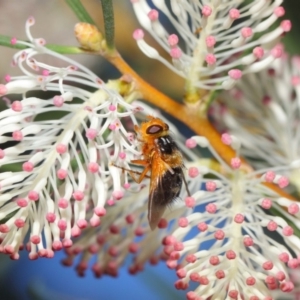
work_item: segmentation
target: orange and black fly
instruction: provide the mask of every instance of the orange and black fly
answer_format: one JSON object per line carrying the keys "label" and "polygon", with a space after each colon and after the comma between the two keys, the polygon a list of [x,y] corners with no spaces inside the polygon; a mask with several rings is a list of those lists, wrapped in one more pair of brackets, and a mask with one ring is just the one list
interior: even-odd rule
{"label": "orange and black fly", "polygon": [[[142,159],[132,160],[131,163],[145,167],[141,173],[129,171],[133,179],[139,184],[150,172],[150,186],[148,208],[148,218],[151,229],[154,230],[158,224],[166,208],[175,198],[179,196],[183,182],[184,182],[189,196],[190,194],[183,173],[184,164],[182,155],[177,145],[173,139],[169,134],[169,126],[160,119],[150,116],[148,116],[149,121],[142,123],[140,127],[135,125],[135,130],[138,136],[138,140],[141,144]],[[138,179],[133,175],[137,173],[139,174]]]}

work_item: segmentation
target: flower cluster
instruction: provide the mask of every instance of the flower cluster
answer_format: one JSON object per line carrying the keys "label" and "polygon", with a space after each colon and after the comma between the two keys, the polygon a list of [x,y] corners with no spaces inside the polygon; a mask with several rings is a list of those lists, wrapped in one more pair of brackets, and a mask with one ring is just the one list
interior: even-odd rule
{"label": "flower cluster", "polygon": [[268,69],[262,71],[256,74],[248,74],[238,83],[234,89],[222,93],[219,98],[210,108],[210,114],[219,130],[229,132],[236,136],[242,142],[243,146],[240,153],[249,160],[257,169],[261,168],[276,167],[287,175],[298,192],[299,190],[299,172],[298,174],[300,154],[299,150],[300,140],[299,122],[300,104],[299,106],[300,96],[299,88],[300,80],[299,71],[300,61],[298,56],[290,58],[285,53],[282,57],[271,64]]}
{"label": "flower cluster", "polygon": [[[93,258],[92,270],[98,278],[104,274],[116,276],[120,267],[131,253],[134,259],[128,270],[133,274],[141,271],[147,261],[154,265],[162,258],[179,278],[175,285],[177,289],[189,290],[190,281],[196,283],[196,288],[187,292],[187,300],[220,299],[266,299],[295,290],[291,271],[299,266],[300,240],[296,232],[300,225],[299,205],[282,190],[289,186],[290,170],[298,166],[299,106],[298,102],[299,61],[295,58],[293,66],[288,66],[281,45],[274,47],[281,33],[290,29],[290,21],[283,21],[279,27],[268,33],[263,32],[285,13],[279,1],[252,1],[240,6],[241,1],[184,1],[171,1],[171,12],[163,1],[153,1],[157,8],[167,16],[177,32],[169,36],[159,21],[158,11],[150,9],[146,1],[131,1],[141,23],[172,56],[173,66],[158,55],[157,51],[145,43],[140,29],[134,34],[141,49],[150,56],[161,60],[177,73],[187,78],[188,86],[198,89],[229,88],[241,76],[241,70],[233,69],[240,65],[246,74],[269,66],[273,68],[256,76],[249,74],[239,82],[236,89],[221,94],[222,103],[212,108],[212,115],[220,129],[229,131],[221,136],[223,143],[233,148],[237,153],[228,166],[205,137],[195,136],[184,142],[180,133],[170,123],[170,130],[185,159],[185,177],[191,196],[183,187],[177,201],[167,208],[156,229],[151,231],[147,220],[148,178],[138,185],[129,174],[140,170],[131,170],[131,161],[141,157],[139,140],[135,138],[134,127],[148,115],[158,115],[155,111],[144,104],[136,101],[137,93],[127,98],[120,94],[118,82],[105,83],[89,70],[75,62],[46,48],[44,39],[34,39],[29,31],[35,20],[30,17],[26,24],[28,43],[12,39],[12,43],[27,47],[15,54],[13,62],[24,74],[14,77],[6,76],[6,83],[0,86],[0,95],[9,107],[0,113],[0,251],[17,260],[23,246],[28,250],[30,259],[53,256],[55,251],[65,248],[67,254],[64,265],[71,265],[76,256],[81,255],[76,271],[82,276]],[[261,161],[252,163],[256,170],[245,172],[240,155]],[[48,56],[57,58],[59,67],[46,64],[43,59]],[[200,158],[203,148],[208,149],[214,158],[206,160]],[[12,95],[18,95],[19,99],[11,102]],[[253,39],[253,34],[260,34],[259,38]],[[182,51],[181,44],[185,43],[186,50]],[[218,121],[220,112],[224,121]],[[274,151],[272,159],[268,151]],[[263,78],[268,82],[262,86]]]}
{"label": "flower cluster", "polygon": [[[184,223],[169,238],[168,249],[170,257],[167,263],[171,268],[177,268],[177,274],[180,279],[176,284],[177,289],[186,289],[190,280],[199,284],[195,291],[187,293],[187,299],[207,299],[211,297],[221,299],[228,297],[235,299],[271,299],[272,291],[279,289],[284,293],[293,291],[294,286],[289,276],[289,271],[300,266],[296,254],[300,251],[300,239],[294,234],[294,230],[290,223],[299,228],[299,205],[282,196],[268,187],[269,182],[275,184],[280,188],[285,188],[289,182],[287,178],[276,173],[270,169],[266,171],[257,171],[245,174],[241,168],[241,160],[237,157],[232,159],[230,168],[219,159],[223,172],[208,171],[217,179],[204,179],[206,192],[203,196],[201,202],[205,207],[204,212],[195,212],[187,217]],[[223,138],[223,142],[239,149],[236,137],[225,134]],[[190,145],[194,146],[196,142],[203,147],[203,138],[195,137],[188,141]],[[278,242],[278,236],[282,237],[284,243]],[[194,232],[193,238],[189,237],[189,232]],[[277,212],[275,218],[271,213]],[[209,241],[210,247],[205,246]]]}
{"label": "flower cluster", "polygon": [[[202,1],[171,1],[170,8],[165,1],[152,1],[157,9],[152,9],[145,0],[131,0],[136,15],[142,27],[146,29],[166,52],[171,56],[172,63],[159,54],[157,50],[145,42],[143,30],[138,29],[134,32],[134,36],[140,49],[148,56],[159,60],[174,72],[187,80],[187,90],[198,88],[209,90],[214,89],[228,89],[245,74],[259,71],[267,66],[275,59],[281,56],[280,48],[275,47],[281,35],[291,29],[291,24],[289,20],[282,21],[279,26],[270,31],[270,27],[281,17],[285,14],[284,8],[280,6],[283,1],[262,1],[258,0],[252,1]],[[173,28],[173,32],[167,32],[166,27]],[[168,20],[171,26],[165,26],[165,24]]]}
{"label": "flower cluster", "polygon": [[[109,83],[105,84],[90,71],[65,57],[48,50],[43,39],[33,39],[28,28],[34,24],[34,18],[29,18],[26,24],[26,30],[29,42],[22,42],[12,38],[12,42],[27,46],[26,50],[19,51],[14,57],[13,62],[24,74],[14,77],[6,76],[7,83],[0,86],[0,94],[10,107],[0,113],[1,148],[0,153],[0,164],[3,171],[0,175],[1,198],[0,227],[1,251],[10,254],[13,259],[17,259],[25,237],[28,232],[30,236],[27,247],[33,260],[39,256],[53,257],[53,251],[72,246],[71,237],[79,235],[80,231],[89,224],[94,227],[100,225],[100,217],[105,215],[105,203],[112,205],[124,196],[124,190],[119,176],[120,170],[110,164],[111,162],[120,163],[128,157],[139,154],[134,136],[130,130],[137,122],[133,114],[140,109],[127,103]],[[64,67],[49,66],[37,58],[44,57],[49,55],[58,59],[58,63]],[[13,94],[19,95],[19,99],[12,102],[8,97]],[[31,96],[31,91],[40,92],[41,97]],[[94,210],[87,216],[87,207]]]}
{"label": "flower cluster", "polygon": [[[129,273],[134,274],[144,269],[145,263],[149,261],[152,265],[158,263],[160,259],[166,260],[167,256],[162,250],[161,243],[164,238],[171,231],[178,227],[174,221],[181,217],[186,217],[199,202],[199,197],[189,197],[185,188],[183,188],[179,196],[180,200],[174,202],[166,210],[155,230],[151,230],[148,223],[147,211],[149,192],[149,180],[145,178],[140,185],[135,183],[126,171],[124,188],[129,192],[124,194],[123,198],[112,205],[106,205],[106,213],[101,219],[101,225],[96,228],[88,227],[82,235],[77,238],[72,246],[66,250],[67,256],[62,263],[67,266],[71,266],[76,256],[80,256],[79,262],[76,268],[79,275],[83,276],[89,265],[90,260],[96,260],[92,266],[92,270],[97,278],[105,275],[116,276],[120,267],[125,263],[126,258],[130,255],[133,257],[133,261],[129,268]],[[170,130],[176,141],[178,146],[182,151],[186,159],[190,161],[195,160],[197,156],[182,143],[182,138],[174,126],[170,123]],[[188,172],[187,181],[191,192],[198,191],[202,181],[202,176],[198,176],[199,172],[194,168]],[[140,107],[146,115],[155,115],[154,111],[142,103],[138,103]],[[122,164],[119,160],[119,166],[128,168],[129,164]],[[123,159],[123,163],[127,161]]]}
{"label": "flower cluster", "polygon": [[[220,163],[218,169],[212,165],[204,166],[203,160],[197,163],[192,151],[196,145],[211,149],[208,141],[202,137],[194,137],[186,141],[186,156],[190,161],[187,175],[188,185],[192,192],[192,197],[183,197],[184,202],[179,200],[169,210],[158,226],[160,230],[152,231],[142,225],[145,221],[145,200],[143,200],[144,206],[137,206],[135,194],[121,200],[126,209],[126,213],[116,206],[109,208],[101,226],[95,229],[88,229],[67,252],[67,257],[64,261],[64,265],[71,265],[78,254],[81,258],[76,268],[79,274],[83,275],[89,265],[89,261],[96,256],[96,261],[91,268],[96,276],[109,275],[116,276],[118,269],[128,254],[132,254],[134,260],[128,271],[133,274],[144,269],[144,263],[156,264],[160,259],[166,260],[168,268],[175,269],[179,280],[174,284],[177,289],[189,290],[189,282],[195,282],[200,285],[193,291],[187,292],[187,299],[207,299],[213,297],[238,299],[240,297],[247,299],[270,299],[276,293],[288,293],[295,289],[290,277],[290,271],[298,267],[299,262],[295,254],[300,252],[300,240],[294,233],[294,228],[289,224],[299,225],[299,205],[275,192],[267,186],[272,182],[281,189],[288,185],[287,178],[272,171],[258,171],[246,175],[241,168],[241,160],[237,157],[233,159],[230,167],[217,157]],[[139,200],[147,198],[147,190],[143,189],[138,196]],[[233,136],[225,135],[222,139],[227,143],[232,143]],[[278,236],[282,237],[284,244],[277,241]],[[276,211],[276,218],[271,214]],[[195,208],[192,214],[190,208]],[[215,178],[210,180],[211,174]],[[204,188],[199,190],[201,184]]]}

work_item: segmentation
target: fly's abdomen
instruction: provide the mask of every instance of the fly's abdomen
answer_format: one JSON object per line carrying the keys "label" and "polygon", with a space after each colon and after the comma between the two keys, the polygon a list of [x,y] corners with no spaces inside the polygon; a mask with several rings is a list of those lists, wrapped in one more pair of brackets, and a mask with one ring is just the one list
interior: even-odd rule
{"label": "fly's abdomen", "polygon": [[154,190],[153,193],[153,201],[154,201],[156,205],[166,206],[172,203],[173,200],[178,197],[180,193],[183,180],[182,177],[182,171],[181,167],[176,167],[178,168],[172,168],[173,172],[173,175],[170,171],[166,171],[162,177],[161,176],[160,181],[159,183],[160,187]]}

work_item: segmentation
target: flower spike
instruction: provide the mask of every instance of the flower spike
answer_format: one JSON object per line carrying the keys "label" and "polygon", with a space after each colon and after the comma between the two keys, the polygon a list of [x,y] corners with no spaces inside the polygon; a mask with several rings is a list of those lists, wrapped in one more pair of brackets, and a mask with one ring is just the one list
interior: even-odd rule
{"label": "flower spike", "polygon": [[[5,169],[14,164],[18,166],[15,171],[1,172],[0,181],[1,193],[0,197],[1,205],[0,217],[1,221],[1,251],[7,253],[16,260],[26,234],[31,233],[28,247],[30,259],[34,259],[40,256],[53,256],[53,251],[72,244],[71,237],[76,236],[86,227],[88,219],[93,226],[98,226],[100,222],[99,216],[104,212],[106,203],[110,199],[119,200],[124,196],[119,173],[111,165],[111,161],[118,161],[121,153],[129,157],[139,154],[135,139],[129,139],[130,133],[126,129],[137,123],[133,113],[139,110],[136,106],[130,105],[120,96],[116,90],[105,84],[91,71],[71,60],[47,49],[41,44],[36,44],[30,34],[29,28],[34,23],[31,17],[26,26],[29,41],[25,43],[29,48],[14,55],[14,63],[24,72],[23,76],[10,77],[9,81],[0,87],[1,95],[7,98],[8,108],[0,113],[0,143],[4,146],[0,153],[0,166]],[[64,67],[50,66],[43,62],[38,54],[53,56],[60,59],[61,65],[69,64]],[[32,90],[49,91],[53,92],[53,97],[38,98],[26,95]],[[10,94],[19,94],[19,100],[10,103],[9,98]],[[87,215],[86,210],[88,206],[95,208],[95,214]],[[53,114],[49,119],[39,120],[41,114]],[[54,117],[58,112],[63,114],[61,118]],[[79,88],[79,83],[85,88]]]}
{"label": "flower spike", "polygon": [[[193,94],[197,88],[207,90],[224,88],[228,89],[242,76],[234,77],[234,82],[231,74],[238,67],[243,74],[255,72],[259,66],[267,66],[277,57],[272,54],[272,49],[276,44],[283,33],[291,29],[290,21],[286,20],[279,26],[268,33],[270,27],[276,20],[284,15],[284,9],[280,5],[282,1],[251,1],[251,3],[244,1],[197,1],[172,1],[168,7],[165,1],[152,1],[156,8],[152,10],[146,0],[131,1],[139,22],[144,29],[149,32],[165,51],[169,53],[171,61],[164,58],[151,46],[144,40],[141,34],[136,38],[139,48],[148,56],[159,60],[178,75],[186,79],[187,85],[187,94]],[[174,32],[168,32],[161,20],[165,16],[174,27]],[[258,47],[264,54],[259,56],[255,54]]]}

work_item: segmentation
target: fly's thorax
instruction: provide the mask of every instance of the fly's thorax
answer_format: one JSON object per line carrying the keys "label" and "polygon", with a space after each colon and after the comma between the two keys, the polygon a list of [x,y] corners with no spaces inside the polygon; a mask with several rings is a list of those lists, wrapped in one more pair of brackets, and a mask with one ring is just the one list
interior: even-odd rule
{"label": "fly's thorax", "polygon": [[155,139],[155,146],[161,157],[171,168],[180,167],[183,165],[183,161],[182,156],[179,150],[177,145],[174,141],[172,137],[169,135],[164,135],[166,136],[162,136]]}
{"label": "fly's thorax", "polygon": [[155,152],[156,145],[155,144],[154,139],[151,141],[143,142],[141,146],[142,153],[144,158],[145,159],[150,161],[152,156],[153,156],[153,152]]}

